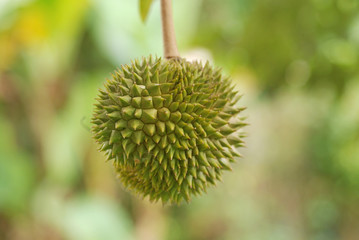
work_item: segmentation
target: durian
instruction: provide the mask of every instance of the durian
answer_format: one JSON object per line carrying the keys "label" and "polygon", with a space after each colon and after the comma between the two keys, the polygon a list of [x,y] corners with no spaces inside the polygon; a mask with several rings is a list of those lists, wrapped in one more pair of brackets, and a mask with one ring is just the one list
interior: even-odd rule
{"label": "durian", "polygon": [[105,84],[105,88],[99,92],[92,121],[94,137],[100,145],[100,149],[106,153],[108,160],[112,160],[116,171],[120,180],[124,186],[144,197],[149,196],[150,201],[156,201],[160,200],[164,203],[178,203],[183,200],[190,201],[192,195],[196,195],[206,191],[209,186],[214,185],[219,181],[224,170],[231,170],[231,163],[240,156],[236,149],[244,145],[242,127],[246,125],[243,117],[239,116],[244,108],[238,107],[237,102],[241,96],[234,90],[229,78],[223,76],[220,69],[213,69],[208,62],[204,65],[199,62],[190,62],[184,59],[168,59],[154,58],[150,56],[133,62],[129,65],[121,66]]}

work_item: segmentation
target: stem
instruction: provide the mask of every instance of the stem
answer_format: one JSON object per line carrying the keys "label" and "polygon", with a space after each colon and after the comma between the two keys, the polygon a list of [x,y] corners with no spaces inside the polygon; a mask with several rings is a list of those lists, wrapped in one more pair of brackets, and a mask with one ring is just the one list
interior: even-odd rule
{"label": "stem", "polygon": [[162,24],[163,36],[164,52],[164,56],[166,59],[179,58],[180,58],[177,46],[174,27],[172,12],[172,5],[171,0],[161,0],[161,8]]}

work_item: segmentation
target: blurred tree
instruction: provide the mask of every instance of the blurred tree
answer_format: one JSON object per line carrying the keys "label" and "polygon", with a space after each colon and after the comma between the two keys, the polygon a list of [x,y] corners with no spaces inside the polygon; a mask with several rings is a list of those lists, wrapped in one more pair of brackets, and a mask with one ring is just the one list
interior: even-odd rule
{"label": "blurred tree", "polygon": [[[287,76],[291,65],[299,60],[308,65],[309,73],[298,70],[298,78],[302,78],[302,85],[319,87],[331,86],[338,94],[342,93],[345,83],[358,74],[358,51],[359,45],[356,37],[358,33],[357,23],[359,4],[354,0],[323,1],[319,0],[307,0],[303,1],[291,0],[234,1],[228,0],[223,2],[207,1],[202,12],[200,25],[195,43],[204,45],[213,50],[216,57],[225,63],[242,63],[254,69],[263,92],[272,93],[288,85]],[[223,49],[227,49],[226,54],[222,54]]]}

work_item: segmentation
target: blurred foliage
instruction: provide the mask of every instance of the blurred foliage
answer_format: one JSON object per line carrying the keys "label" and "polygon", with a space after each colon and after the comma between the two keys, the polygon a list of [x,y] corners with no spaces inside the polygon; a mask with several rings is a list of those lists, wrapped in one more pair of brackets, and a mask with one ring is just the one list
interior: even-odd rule
{"label": "blurred foliage", "polygon": [[138,2],[131,0],[1,0],[0,8],[0,240],[80,239],[197,239],[241,239],[245,240],[268,239],[353,240],[358,238],[359,200],[359,2],[355,0],[196,0],[173,0],[173,7],[179,47],[185,57],[211,59],[231,75],[244,96],[241,104],[248,107],[247,147],[241,150],[245,156],[233,171],[224,177],[224,182],[204,196],[194,199],[191,204],[164,208],[138,199],[123,190],[103,155],[99,153],[90,133],[90,122],[93,100],[106,77],[118,66],[138,57],[150,54],[162,55],[162,45],[159,2],[154,0],[145,26],[141,21]]}
{"label": "blurred foliage", "polygon": [[145,22],[147,18],[151,5],[153,2],[153,0],[139,0],[140,10],[140,15],[142,19],[143,22]]}
{"label": "blurred foliage", "polygon": [[[250,67],[254,66],[261,90],[271,93],[286,85],[285,81],[292,81],[296,84],[319,87],[332,86],[338,94],[342,93],[346,81],[358,75],[358,50],[359,46],[358,35],[358,0],[286,0],[226,1],[226,5],[214,0],[211,0],[203,7],[209,11],[203,11],[203,22],[209,23],[201,25],[196,43],[201,42],[204,34],[207,40],[203,44],[214,51],[215,56],[224,57],[226,62],[231,62],[234,68],[236,63],[240,63]],[[292,75],[298,75],[298,71],[305,72],[307,67],[311,70],[301,78],[297,76],[293,79]],[[223,48],[229,49],[228,55],[222,55]],[[304,61],[302,65],[298,66],[297,61]]]}

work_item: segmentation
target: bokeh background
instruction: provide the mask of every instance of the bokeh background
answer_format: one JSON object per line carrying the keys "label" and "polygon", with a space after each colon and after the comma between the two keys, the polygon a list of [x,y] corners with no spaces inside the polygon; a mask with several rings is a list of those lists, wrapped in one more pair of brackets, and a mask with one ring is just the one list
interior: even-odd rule
{"label": "bokeh background", "polygon": [[141,23],[137,0],[0,0],[0,239],[9,240],[220,240],[355,240],[359,238],[359,1],[352,0],[173,0],[177,38],[182,55],[192,59],[208,59],[231,75],[237,87],[244,95],[240,104],[249,108],[244,113],[248,118],[246,148],[240,149],[245,157],[235,165],[233,171],[225,174],[224,181],[204,195],[180,206],[166,207],[138,199],[125,191],[116,179],[110,163],[99,153],[90,133],[92,105],[98,89],[118,65],[127,63],[132,59],[151,54],[162,56],[162,46],[159,1],[155,0],[146,24]]}

